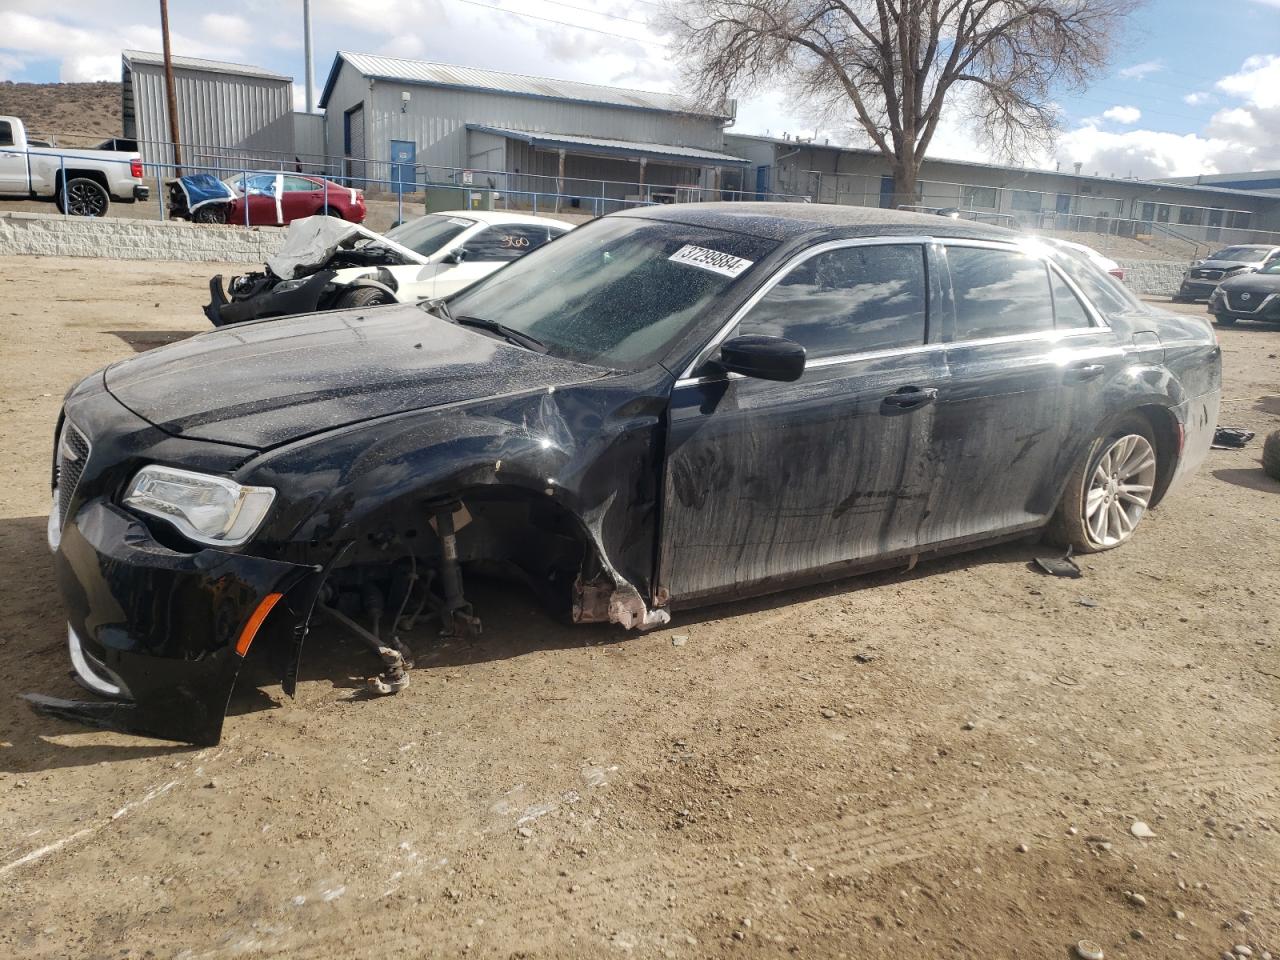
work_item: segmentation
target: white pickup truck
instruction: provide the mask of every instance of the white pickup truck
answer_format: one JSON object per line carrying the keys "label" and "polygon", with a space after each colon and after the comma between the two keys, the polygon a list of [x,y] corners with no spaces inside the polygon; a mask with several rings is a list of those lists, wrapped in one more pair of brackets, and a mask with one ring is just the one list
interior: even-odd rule
{"label": "white pickup truck", "polygon": [[56,201],[61,212],[79,216],[104,216],[112,199],[128,203],[148,199],[149,189],[143,182],[143,167],[139,153],[30,146],[22,120],[11,116],[0,116],[0,199],[31,199]]}

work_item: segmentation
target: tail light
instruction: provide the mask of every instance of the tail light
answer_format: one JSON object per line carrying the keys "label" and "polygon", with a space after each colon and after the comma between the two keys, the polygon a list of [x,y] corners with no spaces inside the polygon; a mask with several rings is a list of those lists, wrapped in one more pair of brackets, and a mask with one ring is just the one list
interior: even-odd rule
{"label": "tail light", "polygon": [[130,174],[132,178],[139,179],[143,178],[143,165],[141,159],[135,158],[130,161]]}

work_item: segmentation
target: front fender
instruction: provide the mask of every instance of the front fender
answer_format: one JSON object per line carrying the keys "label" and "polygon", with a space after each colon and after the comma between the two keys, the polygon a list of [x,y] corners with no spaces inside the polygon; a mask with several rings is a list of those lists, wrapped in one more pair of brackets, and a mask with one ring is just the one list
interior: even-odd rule
{"label": "front fender", "polygon": [[279,491],[276,508],[257,541],[279,555],[352,540],[377,529],[412,530],[427,522],[425,503],[485,487],[503,487],[548,500],[573,517],[596,548],[603,565],[644,593],[651,582],[656,532],[664,397],[661,393],[638,398],[634,389],[599,386],[563,389],[546,388],[485,402],[458,404],[386,418],[304,440],[256,458],[236,475],[242,482],[272,486]]}

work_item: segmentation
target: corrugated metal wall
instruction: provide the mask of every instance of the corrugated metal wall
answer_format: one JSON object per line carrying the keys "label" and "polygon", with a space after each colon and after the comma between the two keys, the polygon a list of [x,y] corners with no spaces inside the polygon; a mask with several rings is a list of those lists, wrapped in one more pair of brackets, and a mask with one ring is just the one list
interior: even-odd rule
{"label": "corrugated metal wall", "polygon": [[[291,81],[175,68],[175,85],[179,119],[179,136],[185,147],[184,162],[191,166],[233,162],[240,156],[262,159],[275,155],[291,161],[294,155],[294,129],[292,117],[292,94]],[[130,70],[134,116],[133,128],[145,161],[171,163],[163,67],[134,61]]]}
{"label": "corrugated metal wall", "polygon": [[305,172],[323,172],[326,156],[325,131],[325,119],[323,114],[308,114],[304,112],[296,112],[292,114],[294,148],[295,156],[302,162]]}
{"label": "corrugated metal wall", "polygon": [[[715,150],[723,149],[723,134],[718,119],[476,91],[458,90],[381,80],[368,81],[347,64],[343,63],[327,102],[326,143],[330,164],[339,164],[343,157],[343,117],[346,111],[364,101],[365,145],[371,162],[364,171],[368,180],[389,179],[390,141],[407,139],[417,144],[417,162],[421,165],[462,168],[474,164],[466,124],[488,124],[516,129],[689,146]],[[600,169],[574,171],[577,177],[635,179],[635,165],[602,158]],[[691,181],[688,172],[660,173],[664,168],[651,164],[645,178],[655,183]],[[402,91],[409,91],[410,101],[402,102]]]}

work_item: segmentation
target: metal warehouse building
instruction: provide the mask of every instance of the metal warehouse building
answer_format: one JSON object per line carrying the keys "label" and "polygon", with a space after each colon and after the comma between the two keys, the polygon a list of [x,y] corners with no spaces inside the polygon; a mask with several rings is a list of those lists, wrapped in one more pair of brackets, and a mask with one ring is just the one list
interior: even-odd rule
{"label": "metal warehouse building", "polygon": [[682,199],[680,188],[719,186],[723,173],[746,166],[746,161],[724,151],[724,127],[732,121],[735,105],[730,101],[722,111],[708,111],[684,97],[405,59],[338,52],[319,101],[326,112],[326,153],[331,161],[341,158],[344,174],[356,182],[377,180],[410,181],[415,163],[429,182],[455,182],[461,169],[473,170],[474,184],[509,191],[550,191],[552,180],[561,180],[563,193],[619,199],[637,196],[638,183],[662,199]]}
{"label": "metal warehouse building", "polygon": [[[292,78],[252,66],[176,56],[173,61],[179,128],[184,163],[192,167],[232,165],[276,159],[282,164],[293,163],[298,152],[316,155],[311,159],[322,160],[321,117],[293,113]],[[162,54],[139,51],[122,52],[123,136],[137,141],[145,162],[172,163]]]}
{"label": "metal warehouse building", "polygon": [[[927,208],[955,208],[976,212],[992,222],[1034,229],[1055,229],[1161,237],[1204,243],[1254,242],[1253,230],[1280,230],[1280,198],[1261,191],[1249,191],[1218,184],[1136,180],[957,160],[926,158],[921,167],[916,203]],[[886,159],[876,150],[793,139],[728,134],[725,148],[750,160],[743,184],[746,190],[806,195],[818,202],[887,207],[893,202],[893,179]]]}

